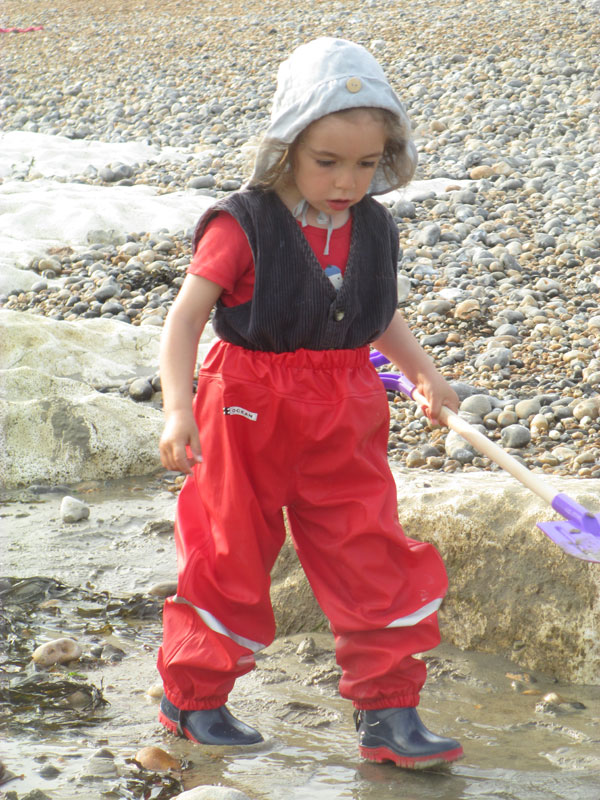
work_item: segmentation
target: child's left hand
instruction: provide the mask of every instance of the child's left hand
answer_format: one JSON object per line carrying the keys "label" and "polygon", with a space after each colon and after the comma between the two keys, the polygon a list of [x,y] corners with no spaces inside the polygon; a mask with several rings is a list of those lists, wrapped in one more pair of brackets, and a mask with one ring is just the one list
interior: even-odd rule
{"label": "child's left hand", "polygon": [[432,423],[436,424],[440,424],[439,417],[442,405],[457,413],[459,406],[459,399],[456,393],[445,379],[439,372],[436,371],[428,376],[420,375],[416,383],[417,391],[426,398],[428,405],[422,407],[423,412]]}

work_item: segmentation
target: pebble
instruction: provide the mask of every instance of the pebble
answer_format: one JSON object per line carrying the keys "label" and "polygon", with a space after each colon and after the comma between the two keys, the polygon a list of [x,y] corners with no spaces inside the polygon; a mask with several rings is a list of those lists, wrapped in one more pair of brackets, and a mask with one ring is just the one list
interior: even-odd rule
{"label": "pebble", "polygon": [[46,764],[40,769],[38,773],[41,777],[45,779],[50,780],[54,779],[60,775],[60,770],[52,764]]}
{"label": "pebble", "polygon": [[[107,14],[73,28],[70,6],[61,0],[53,7],[39,6],[40,23],[68,28],[71,42],[60,63],[53,58],[48,37],[8,37],[4,44],[13,67],[0,101],[3,128],[117,143],[142,141],[161,149],[176,148],[183,157],[127,165],[115,158],[98,168],[87,167],[75,180],[96,186],[146,184],[163,193],[185,190],[221,197],[244,183],[254,142],[267,123],[277,67],[283,56],[301,41],[323,34],[343,35],[371,47],[406,105],[419,149],[418,179],[443,179],[449,191],[437,196],[431,191],[387,203],[398,225],[401,252],[399,263],[401,308],[410,326],[464,400],[469,395],[488,395],[498,416],[475,412],[491,439],[517,449],[529,467],[568,476],[586,470],[600,478],[600,465],[587,457],[600,449],[600,408],[595,399],[600,383],[600,200],[598,196],[600,123],[598,92],[600,69],[595,44],[596,4],[551,2],[544,6],[543,38],[539,32],[539,4],[530,1],[485,5],[485,19],[474,26],[471,6],[455,3],[443,8],[417,4],[424,40],[415,43],[412,15],[395,16],[393,36],[389,28],[390,2],[380,0],[345,11],[333,4],[323,16],[277,4],[267,9],[251,1],[224,18],[217,5],[203,7],[203,24],[211,33],[209,49],[201,37],[195,50],[194,81],[189,81],[187,45],[167,32],[158,47],[145,36],[163,7],[149,0],[135,17]],[[131,325],[161,327],[184,277],[191,253],[190,230],[125,233],[91,231],[86,249],[55,248],[31,264],[40,276],[31,291],[0,296],[0,305],[70,321],[103,316]],[[423,447],[432,441],[432,430],[410,400],[391,397],[390,459],[415,468],[449,470],[474,469],[467,447],[445,447],[446,432],[439,434],[437,456],[424,456]],[[118,391],[133,401],[160,404],[161,395],[152,377],[98,390]],[[196,26],[185,3],[170,8],[172,26]],[[95,63],[106,60],[106,41],[115,75],[108,86]],[[277,34],[277,47],[264,47],[264,13]],[[461,30],[464,51],[457,55],[448,30]],[[26,182],[36,176],[32,168],[13,177]],[[543,398],[549,393],[566,402],[557,408]],[[549,448],[564,447],[560,457]]]}
{"label": "pebble", "polygon": [[78,777],[81,781],[94,783],[107,781],[119,775],[114,755],[109,749],[101,748],[92,755],[82,769]]}
{"label": "pebble", "polygon": [[540,411],[541,403],[538,398],[531,398],[518,402],[515,407],[515,413],[519,419],[527,419],[532,415],[536,415]]}
{"label": "pebble", "polygon": [[129,387],[129,394],[132,399],[138,402],[149,400],[153,397],[154,390],[150,381],[144,378],[140,378],[134,380]]}
{"label": "pebble", "polygon": [[90,514],[90,508],[83,502],[71,496],[64,496],[61,502],[60,511],[61,521],[68,523],[75,523],[89,518]]}
{"label": "pebble", "polygon": [[596,399],[589,399],[576,404],[573,409],[573,415],[577,420],[582,421],[585,417],[589,417],[591,419],[596,419],[600,414],[600,408]]}
{"label": "pebble", "polygon": [[314,659],[317,653],[317,649],[316,644],[313,638],[309,636],[301,641],[297,648],[296,653],[302,661]]}
{"label": "pebble", "polygon": [[171,770],[180,770],[180,764],[179,760],[160,748],[153,746],[148,746],[139,750],[136,754],[134,758],[143,768],[154,771],[161,772]]}
{"label": "pebble", "polygon": [[475,415],[481,418],[490,413],[493,407],[493,400],[487,395],[477,394],[469,397],[462,401],[460,405],[460,411]]}
{"label": "pebble", "polygon": [[149,595],[160,597],[167,597],[177,595],[177,581],[165,581],[151,586],[148,590]]}
{"label": "pebble", "polygon": [[199,786],[184,792],[176,796],[173,800],[253,800],[248,795],[238,790],[222,786]]}
{"label": "pebble", "polygon": [[513,424],[502,429],[502,444],[508,448],[522,448],[529,444],[531,437],[530,431],[525,425]]}
{"label": "pebble", "polygon": [[[450,431],[446,437],[445,446],[445,451],[449,458],[459,461],[461,463],[469,463],[477,453],[474,447],[456,432]],[[481,430],[481,426],[474,426],[476,429]]]}
{"label": "pebble", "polygon": [[37,647],[32,654],[32,658],[35,664],[42,668],[46,668],[55,664],[66,664],[79,659],[82,654],[82,648],[76,641],[70,638],[64,637],[47,642]]}
{"label": "pebble", "polygon": [[407,455],[405,463],[408,468],[415,468],[423,466],[426,462],[425,457],[417,450],[413,450]]}

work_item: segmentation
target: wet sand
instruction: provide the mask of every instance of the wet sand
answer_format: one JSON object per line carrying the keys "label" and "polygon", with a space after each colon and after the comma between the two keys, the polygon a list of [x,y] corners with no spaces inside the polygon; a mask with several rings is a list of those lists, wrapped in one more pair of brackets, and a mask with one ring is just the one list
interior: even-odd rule
{"label": "wet sand", "polygon": [[[343,800],[389,800],[396,797],[465,800],[474,796],[501,797],[505,800],[598,800],[600,707],[597,687],[558,685],[545,675],[523,672],[517,665],[499,657],[463,652],[446,644],[425,656],[430,671],[421,706],[423,718],[435,730],[461,739],[466,758],[449,769],[416,774],[359,760],[351,706],[337,695],[338,672],[329,633],[300,633],[280,638],[257,659],[257,669],[239,681],[230,699],[231,708],[260,729],[266,741],[247,750],[201,747],[167,734],[157,722],[157,700],[146,693],[160,681],[154,663],[161,636],[160,599],[149,593],[153,586],[175,580],[175,555],[171,532],[175,500],[171,485],[158,475],[155,479],[79,485],[52,492],[14,492],[3,498],[4,575],[53,578],[80,593],[75,598],[60,591],[54,603],[35,602],[24,637],[25,650],[58,636],[74,636],[83,648],[82,660],[50,671],[54,679],[77,675],[100,689],[108,705],[99,707],[86,718],[71,711],[43,710],[32,718],[15,706],[1,756],[8,771],[21,776],[0,787],[0,792],[17,791],[19,800],[36,788],[59,800],[112,796],[134,797],[132,780],[150,776],[130,761],[142,746],[158,746],[181,761],[181,772],[153,776],[168,798],[174,779],[187,789],[199,785],[223,785],[245,792],[253,800]],[[90,518],[78,523],[62,523],[58,512],[65,489],[91,506]],[[143,614],[128,616],[132,604],[146,609]],[[113,758],[94,759],[97,752],[108,751]],[[553,692],[556,703],[542,700]],[[2,715],[12,713],[3,702]]]}

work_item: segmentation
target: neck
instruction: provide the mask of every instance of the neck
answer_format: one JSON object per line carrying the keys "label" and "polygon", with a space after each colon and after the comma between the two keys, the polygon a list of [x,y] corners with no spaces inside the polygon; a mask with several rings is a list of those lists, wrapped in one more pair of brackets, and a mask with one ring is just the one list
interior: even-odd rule
{"label": "neck", "polygon": [[[326,229],[329,227],[329,217],[332,219],[334,229],[341,227],[346,223],[350,215],[349,208],[339,212],[331,210],[332,211],[322,212],[315,208],[309,203],[306,212],[306,221],[308,225],[319,228]],[[291,213],[292,215],[304,198],[302,196],[295,187],[282,187],[275,190],[281,200]]]}

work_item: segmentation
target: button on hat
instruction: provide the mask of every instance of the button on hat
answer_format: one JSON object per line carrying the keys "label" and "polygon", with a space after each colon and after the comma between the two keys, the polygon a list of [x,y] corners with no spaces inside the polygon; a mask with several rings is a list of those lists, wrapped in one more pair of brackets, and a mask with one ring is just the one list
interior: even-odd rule
{"label": "button on hat", "polygon": [[346,87],[349,92],[353,93],[357,93],[362,88],[362,84],[361,80],[357,77],[350,77],[346,82]]}

